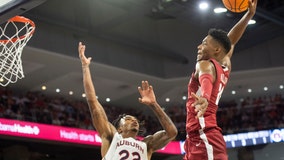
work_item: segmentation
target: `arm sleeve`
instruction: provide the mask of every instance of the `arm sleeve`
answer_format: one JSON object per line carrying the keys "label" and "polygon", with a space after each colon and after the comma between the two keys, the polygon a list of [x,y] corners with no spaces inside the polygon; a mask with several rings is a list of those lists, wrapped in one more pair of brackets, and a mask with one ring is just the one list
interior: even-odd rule
{"label": "arm sleeve", "polygon": [[199,76],[199,80],[201,92],[201,96],[205,98],[209,101],[211,96],[213,85],[213,76],[210,74],[206,74],[208,73],[204,74],[203,74]]}

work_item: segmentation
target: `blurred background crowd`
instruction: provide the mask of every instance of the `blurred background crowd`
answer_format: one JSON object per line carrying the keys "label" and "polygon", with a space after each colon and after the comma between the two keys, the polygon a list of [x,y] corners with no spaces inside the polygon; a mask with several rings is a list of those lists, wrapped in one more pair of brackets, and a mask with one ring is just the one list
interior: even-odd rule
{"label": "blurred background crowd", "polygon": [[[58,125],[68,127],[72,127],[91,130],[95,130],[92,124],[89,109],[85,99],[79,100],[61,97],[50,97],[40,92],[33,92],[19,93],[4,87],[0,89],[0,118],[14,119],[19,120],[54,125]],[[219,107],[217,115],[218,124],[223,130],[223,134],[228,134],[276,128],[284,128],[284,100],[281,94],[277,94],[273,95],[264,95],[257,97],[247,97],[241,100],[220,101]],[[104,105],[109,120],[112,121],[118,117],[118,115],[124,113],[136,116],[140,120],[142,120],[143,124],[141,136],[152,134],[160,129],[162,129],[157,118],[150,114],[145,114],[141,111],[123,107]],[[165,109],[165,111],[171,118],[177,127],[179,132],[175,140],[184,140],[186,136],[185,129],[185,122],[186,116],[185,105],[174,105]]]}

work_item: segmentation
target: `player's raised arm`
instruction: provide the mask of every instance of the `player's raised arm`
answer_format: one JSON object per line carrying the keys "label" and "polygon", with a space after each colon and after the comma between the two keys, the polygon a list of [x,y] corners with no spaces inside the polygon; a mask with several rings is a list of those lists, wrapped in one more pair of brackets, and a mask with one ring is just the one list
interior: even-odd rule
{"label": "player's raised arm", "polygon": [[115,128],[109,122],[105,112],[103,108],[97,99],[96,94],[96,92],[92,80],[89,66],[91,61],[91,57],[87,58],[85,55],[85,45],[84,45],[80,42],[78,46],[78,50],[80,59],[81,59],[83,75],[83,83],[86,96],[92,118],[92,122],[95,128],[98,132],[102,139],[109,136],[109,135],[113,135],[115,131]]}
{"label": "player's raised arm", "polygon": [[153,153],[155,151],[165,146],[172,140],[176,137],[177,133],[177,130],[173,122],[163,110],[157,102],[156,99],[153,89],[154,88],[150,85],[149,85],[148,81],[142,81],[141,86],[142,87],[138,87],[139,92],[141,96],[141,98],[139,98],[139,102],[144,104],[150,107],[153,111],[158,119],[164,130],[159,131],[157,132],[153,135],[145,138],[145,141],[147,144],[149,152]]}
{"label": "player's raised arm", "polygon": [[231,48],[230,52],[228,54],[229,57],[231,57],[233,53],[234,48],[237,43],[240,39],[245,31],[246,28],[248,24],[249,20],[251,20],[254,15],[255,15],[257,3],[258,0],[249,0],[249,6],[248,10],[244,15],[233,27],[230,31],[229,30],[228,36],[231,42],[232,47]]}

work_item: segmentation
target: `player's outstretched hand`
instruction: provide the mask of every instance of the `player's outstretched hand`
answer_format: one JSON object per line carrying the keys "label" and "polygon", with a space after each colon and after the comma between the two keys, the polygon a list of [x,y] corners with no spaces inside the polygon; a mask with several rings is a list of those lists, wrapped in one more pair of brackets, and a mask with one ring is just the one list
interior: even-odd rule
{"label": "player's outstretched hand", "polygon": [[195,95],[197,94],[191,93],[191,96],[195,98],[195,102],[192,105],[192,107],[195,107],[195,112],[197,112],[196,118],[202,117],[204,114],[208,106],[208,102],[207,99],[200,96]]}
{"label": "player's outstretched hand", "polygon": [[154,88],[150,85],[149,85],[148,81],[142,81],[141,84],[142,85],[138,87],[138,91],[139,91],[141,97],[139,98],[139,102],[144,104],[147,105],[151,105],[155,103],[156,103],[156,99],[153,89]]}
{"label": "player's outstretched hand", "polygon": [[256,11],[257,3],[258,0],[249,0],[249,5],[248,9],[251,14],[254,15]]}
{"label": "player's outstretched hand", "polygon": [[85,53],[86,46],[81,43],[83,42],[79,42],[78,49],[79,56],[81,60],[82,66],[82,67],[86,67],[89,66],[90,63],[92,58],[90,57],[86,58]]}

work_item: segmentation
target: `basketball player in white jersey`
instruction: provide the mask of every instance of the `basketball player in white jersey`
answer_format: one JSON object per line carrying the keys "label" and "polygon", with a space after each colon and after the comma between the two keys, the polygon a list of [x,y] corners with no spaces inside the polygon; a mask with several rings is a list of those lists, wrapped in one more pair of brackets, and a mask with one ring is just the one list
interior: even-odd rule
{"label": "basketball player in white jersey", "polygon": [[89,67],[91,61],[91,57],[87,58],[85,55],[85,46],[80,42],[78,47],[79,55],[82,64],[83,78],[83,82],[87,100],[90,110],[92,117],[92,121],[95,128],[98,132],[102,140],[101,151],[101,155],[103,158],[103,160],[150,160],[153,153],[154,152],[166,146],[169,142],[175,138],[177,134],[177,130],[175,126],[171,120],[162,109],[156,100],[154,92],[152,86],[146,81],[142,81],[141,86],[137,88],[142,98],[139,98],[139,102],[144,104],[150,107],[153,111],[159,120],[164,130],[159,131],[152,135],[145,137],[142,141],[136,140],[139,130],[139,125],[138,121],[134,116],[128,115],[123,115],[119,117],[114,125],[109,122],[106,114],[102,106],[98,100],[96,96],[95,88],[93,84]]}

